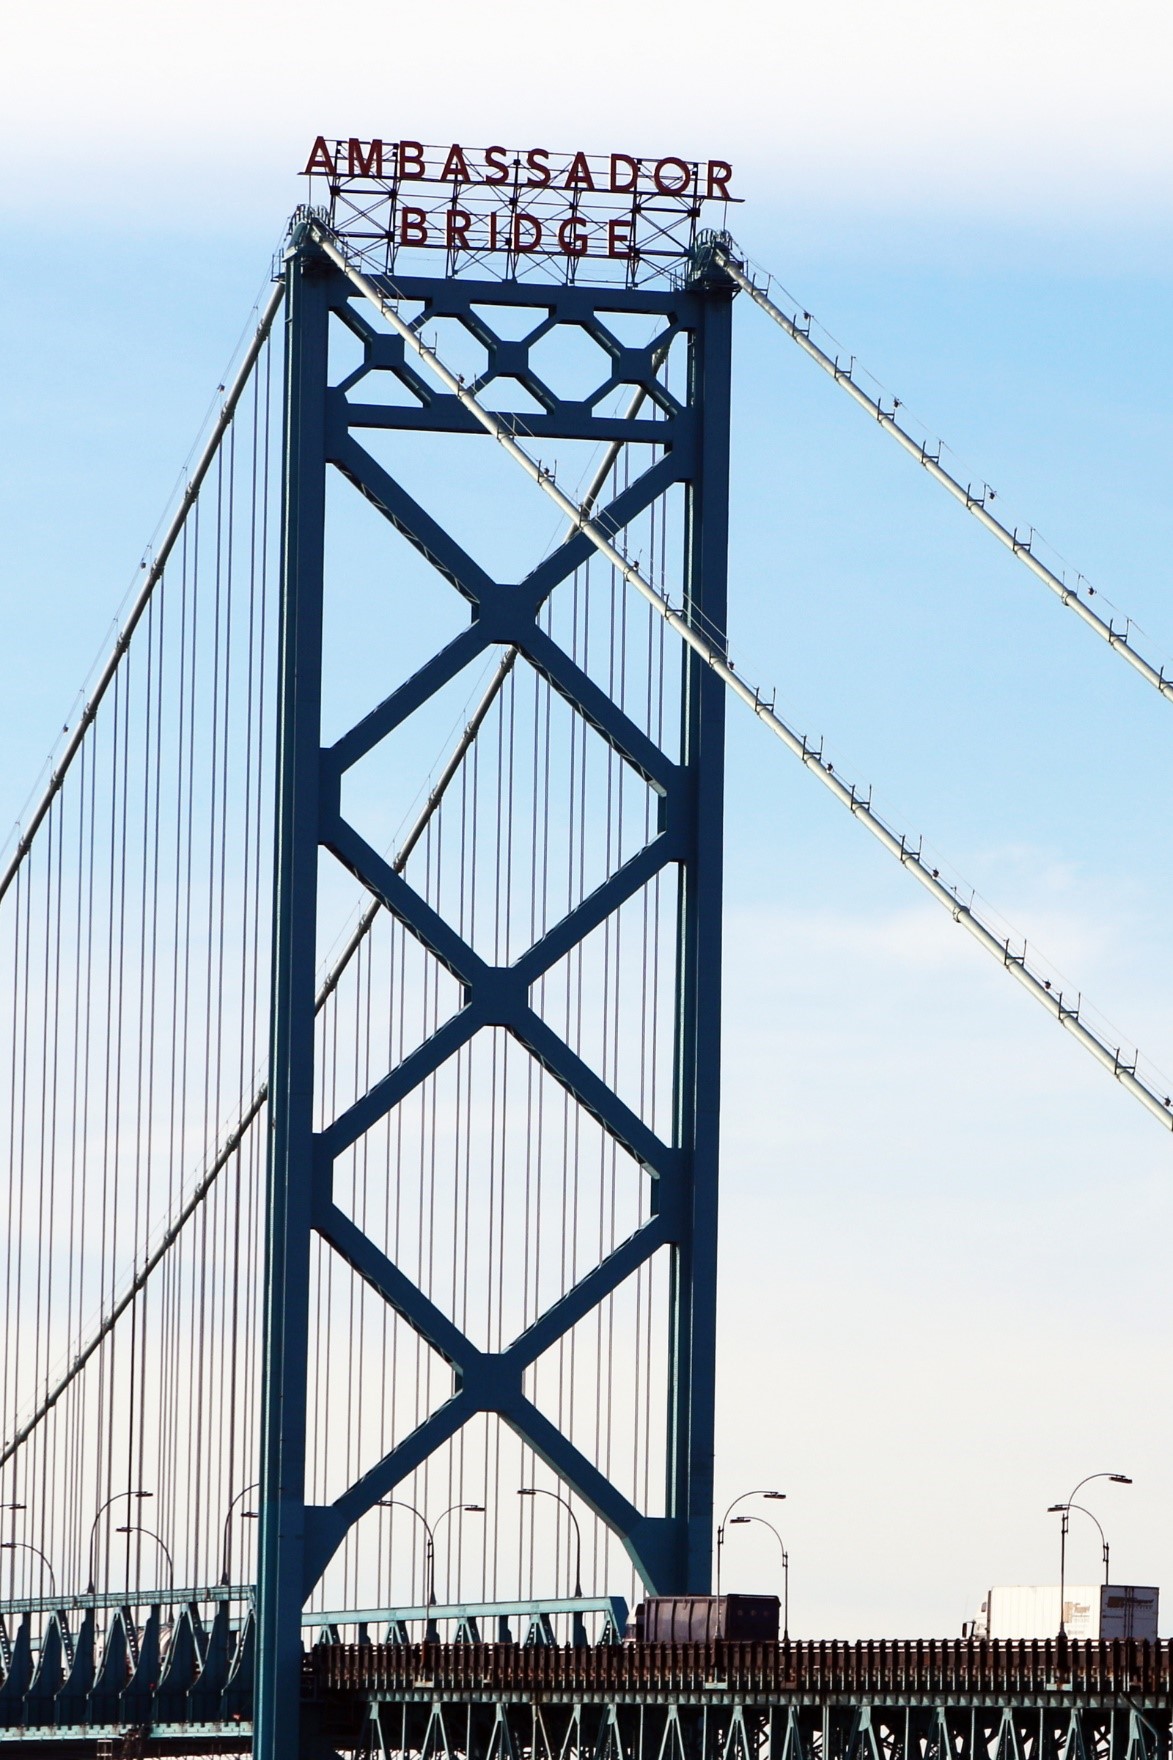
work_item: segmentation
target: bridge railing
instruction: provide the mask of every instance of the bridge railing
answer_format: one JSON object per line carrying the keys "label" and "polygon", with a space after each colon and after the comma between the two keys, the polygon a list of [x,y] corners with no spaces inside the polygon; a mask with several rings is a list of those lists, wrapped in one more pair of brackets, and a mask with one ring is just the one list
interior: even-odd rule
{"label": "bridge railing", "polygon": [[251,1718],[255,1634],[251,1587],[220,1585],[187,1589],[136,1589],[9,1602],[0,1606],[0,1656],[5,1666],[0,1689],[0,1729],[237,1722]]}
{"label": "bridge railing", "polygon": [[313,1632],[315,1644],[333,1646],[344,1642],[343,1634],[353,1633],[354,1644],[380,1643],[397,1646],[416,1644],[483,1645],[579,1648],[620,1643],[627,1629],[628,1607],[622,1596],[605,1596],[435,1604],[302,1613],[303,1631]]}
{"label": "bridge railing", "polygon": [[[13,1600],[0,1605],[0,1730],[134,1725],[252,1724],[255,1647],[254,1591],[251,1585],[218,1585],[180,1588],[140,1588]],[[621,1597],[604,1597],[391,1606],[304,1613],[302,1622],[308,1677],[316,1679],[316,1652],[386,1648],[380,1640],[408,1649],[414,1634],[427,1652],[482,1647],[482,1636],[492,1636],[494,1649],[617,1646],[627,1626],[627,1605]]]}
{"label": "bridge railing", "polygon": [[948,1697],[963,1700],[988,1697],[1037,1702],[1051,1696],[1164,1700],[1173,1692],[1173,1643],[1124,1640],[944,1640],[796,1641],[668,1645],[631,1643],[582,1649],[493,1645],[322,1645],[314,1649],[306,1670],[319,1692],[402,1695],[417,1689],[507,1697],[543,1692],[640,1698],[650,1690],[675,1693],[706,1692],[716,1687],[743,1695],[911,1699]]}

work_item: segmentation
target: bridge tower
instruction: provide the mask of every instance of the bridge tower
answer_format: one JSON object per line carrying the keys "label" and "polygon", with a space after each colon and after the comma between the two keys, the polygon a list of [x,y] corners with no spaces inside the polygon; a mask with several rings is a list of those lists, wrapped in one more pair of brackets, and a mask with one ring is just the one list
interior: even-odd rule
{"label": "bridge tower", "polygon": [[[270,1760],[296,1753],[302,1606],[350,1528],[476,1414],[495,1413],[619,1539],[649,1591],[708,1590],[711,1564],[720,1051],[724,686],[694,653],[670,648],[672,723],[660,730],[569,636],[551,606],[593,552],[583,532],[568,532],[519,579],[499,580],[364,442],[373,431],[411,440],[461,434],[492,446],[458,398],[439,389],[305,226],[295,233],[285,263],[287,303],[282,596],[255,1753]],[[621,548],[655,508],[660,549],[686,615],[725,651],[731,282],[721,271],[697,272],[680,285],[592,285],[582,266],[562,279],[373,276],[380,293],[420,328],[440,319],[475,340],[488,362],[471,387],[489,406],[506,381],[524,388],[531,413],[508,419],[530,450],[583,441],[628,461],[600,484],[593,517]],[[479,1034],[503,1030],[622,1152],[648,1189],[644,1220],[500,1349],[478,1345],[334,1196],[337,1160]],[[517,953],[496,958],[386,859],[346,815],[348,777],[354,766],[418,715],[464,668],[502,655],[549,692],[652,799],[651,832]],[[307,1386],[313,1337],[310,1252],[316,1236],[425,1341],[451,1371],[449,1395],[331,1502],[307,1502]],[[338,861],[459,987],[456,1010],[335,1116],[324,1116],[315,1076],[315,996],[322,852]],[[341,477],[432,568],[435,592],[464,598],[469,621],[330,744],[322,736],[323,626],[328,547],[327,479]],[[535,1399],[528,1378],[539,1357],[656,1254],[669,1262],[662,1506],[641,1509]],[[541,979],[661,876],[674,912],[669,1125],[660,1127],[613,1073],[584,1056],[535,1002]],[[572,398],[549,388],[534,353],[552,332],[589,338],[606,362],[599,392]],[[362,347],[362,365],[339,381],[331,372],[331,333],[340,326]],[[566,835],[551,801],[546,836]],[[396,397],[378,403],[373,388],[394,383]],[[630,341],[638,319],[648,339]]]}

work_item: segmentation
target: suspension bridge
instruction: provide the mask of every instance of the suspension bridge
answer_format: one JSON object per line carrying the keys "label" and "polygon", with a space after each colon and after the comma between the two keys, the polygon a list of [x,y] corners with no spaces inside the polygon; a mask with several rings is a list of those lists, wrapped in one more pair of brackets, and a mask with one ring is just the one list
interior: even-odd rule
{"label": "suspension bridge", "polygon": [[[308,168],[318,201],[298,211],[252,338],[115,645],[0,873],[1,1061],[8,1117],[0,1477],[0,1750],[79,1755],[348,1753],[458,1760],[1163,1760],[1170,1750],[1171,1647],[1138,1643],[631,1643],[628,1615],[645,1594],[708,1593],[712,1569],[725,715],[746,710],[1163,1129],[1173,1128],[1172,1098],[1039,967],[748,680],[726,638],[730,383],[735,305],[797,346],[1150,689],[1173,687],[1082,579],[1057,572],[835,355],[708,215],[728,222],[729,166],[495,153],[479,174],[456,146],[432,172],[418,143],[317,142]],[[396,610],[394,640],[376,644],[353,615],[353,581],[374,568]],[[369,702],[355,685],[374,662],[382,684]]]}

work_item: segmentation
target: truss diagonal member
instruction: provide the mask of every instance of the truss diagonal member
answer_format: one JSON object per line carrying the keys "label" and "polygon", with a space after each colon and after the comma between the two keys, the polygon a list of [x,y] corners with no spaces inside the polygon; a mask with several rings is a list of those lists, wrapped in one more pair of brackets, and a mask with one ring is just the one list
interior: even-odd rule
{"label": "truss diagonal member", "polygon": [[348,1488],[333,1504],[306,1509],[309,1526],[306,1552],[307,1595],[345,1535],[356,1521],[446,1442],[480,1409],[467,1390],[461,1389],[441,1405]]}
{"label": "truss diagonal member", "polygon": [[536,625],[525,634],[523,648],[527,660],[593,730],[661,796],[667,795],[680,767],[624,712],[573,658]]}
{"label": "truss diagonal member", "polygon": [[338,814],[327,820],[324,814],[320,841],[357,880],[381,900],[428,951],[467,989],[484,980],[487,965],[456,930],[387,862]]}
{"label": "truss diagonal member", "polygon": [[348,433],[335,443],[333,462],[342,475],[435,570],[472,604],[479,604],[493,592],[495,584],[482,567],[396,479]]}
{"label": "truss diagonal member", "polygon": [[[631,523],[668,489],[685,479],[694,465],[692,439],[684,433],[663,456],[640,471],[604,505],[596,508],[599,495],[599,472],[580,505],[608,535],[614,536]],[[561,581],[570,577],[591,555],[591,544],[577,525],[569,525],[559,545],[554,546],[519,584],[520,591],[535,614]],[[604,457],[598,470],[605,477],[625,443],[617,441]]]}
{"label": "truss diagonal member", "polygon": [[432,696],[455,678],[463,668],[482,654],[487,643],[475,622],[458,635],[335,742],[325,755],[335,775],[351,767],[391,733]]}
{"label": "truss diagonal member", "polygon": [[517,1396],[500,1414],[505,1423],[616,1533],[647,1582],[653,1586],[665,1580],[664,1551],[669,1532],[675,1525],[672,1519],[644,1516],[593,1463],[525,1396]]}
{"label": "truss diagonal member", "polygon": [[673,1236],[670,1218],[672,1203],[654,1215],[562,1295],[519,1335],[503,1354],[511,1369],[525,1369],[597,1307],[603,1298],[615,1290]]}
{"label": "truss diagonal member", "polygon": [[1173,680],[1142,657],[1129,641],[1127,624],[1122,632],[1079,597],[1078,591],[1033,554],[1029,537],[1025,540],[991,514],[985,494],[974,495],[970,485],[961,483],[941,464],[940,459],[901,425],[894,410],[885,410],[880,397],[872,398],[853,378],[851,369],[823,351],[798,321],[783,310],[752,279],[730,249],[718,244],[714,253],[721,266],[742,291],[822,369],[884,428],[908,454],[1037,578],[1102,639],[1122,655],[1133,668],[1164,697],[1173,700]]}
{"label": "truss diagonal member", "polygon": [[518,979],[528,987],[573,949],[651,881],[670,862],[680,857],[669,833],[661,833],[618,868],[528,949],[514,964],[512,969]]}
{"label": "truss diagonal member", "polygon": [[474,412],[479,422],[625,579],[719,678],[918,881],[932,897],[1048,1011],[1115,1079],[1168,1129],[1173,1131],[1173,1105],[1138,1077],[1135,1065],[1122,1060],[1119,1049],[1096,1034],[1047,982],[1029,968],[1025,957],[1011,955],[1007,943],[944,883],[902,835],[895,834],[871,808],[870,800],[844,781],[803,736],[794,731],[756,691],[737,674],[727,656],[626,559],[602,530],[560,489],[549,472],[533,460],[501,422],[480,404],[436,355],[400,317],[367,276],[350,263],[327,230],[314,221],[311,232],[324,252],[352,281],[450,390]]}
{"label": "truss diagonal member", "polygon": [[560,1478],[573,1487],[593,1511],[616,1532],[625,1536],[641,1523],[640,1512],[556,1427],[529,1399],[520,1396],[502,1415],[510,1426]]}
{"label": "truss diagonal member", "polygon": [[334,1202],[316,1205],[313,1226],[358,1276],[382,1297],[402,1319],[461,1375],[475,1365],[481,1356],[464,1333],[440,1310]]}
{"label": "truss diagonal member", "polygon": [[474,1007],[466,1005],[432,1034],[323,1130],[317,1138],[320,1154],[331,1160],[336,1159],[355,1143],[358,1139],[471,1039],[484,1022]]}
{"label": "truss diagonal member", "polygon": [[[513,668],[518,650],[509,647],[505,652],[391,865],[395,873],[402,874],[410,857],[459,770],[481,727]],[[315,1007],[319,1012],[339,981],[384,905],[377,896],[363,911],[352,933],[318,992]]]}
{"label": "truss diagonal member", "polygon": [[650,1175],[672,1178],[680,1166],[682,1151],[665,1143],[531,1007],[524,1008],[506,1024],[518,1040],[544,1068]]}

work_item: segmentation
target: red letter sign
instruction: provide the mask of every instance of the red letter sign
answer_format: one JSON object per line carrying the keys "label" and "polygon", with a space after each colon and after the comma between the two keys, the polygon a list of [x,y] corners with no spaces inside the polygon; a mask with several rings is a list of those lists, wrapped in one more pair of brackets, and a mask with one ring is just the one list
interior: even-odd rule
{"label": "red letter sign", "polygon": [[509,176],[509,168],[505,159],[506,149],[500,146],[491,146],[485,149],[486,172],[483,181],[488,184],[498,184],[506,182]]}
{"label": "red letter sign", "polygon": [[446,244],[450,251],[459,248],[470,249],[467,239],[468,229],[474,217],[468,212],[454,207],[446,211]]}
{"label": "red letter sign", "polygon": [[729,200],[728,183],[732,174],[731,164],[718,160],[709,160],[707,167],[707,196],[711,198],[717,196],[724,200]]}
{"label": "red letter sign", "polygon": [[[635,191],[639,170],[639,161],[627,154],[612,154],[610,160],[610,189],[612,193],[631,193]],[[621,180],[620,167],[624,168],[625,180]]]}
{"label": "red letter sign", "polygon": [[588,253],[588,236],[582,222],[573,217],[565,220],[559,225],[557,237],[559,246],[563,253],[569,256],[582,256]]}
{"label": "red letter sign", "polygon": [[404,206],[399,209],[400,227],[400,245],[426,245],[428,238],[425,210],[411,206]]}
{"label": "red letter sign", "polygon": [[541,187],[549,184],[551,180],[551,173],[547,163],[549,156],[548,150],[535,148],[530,150],[527,155],[526,162],[528,169],[536,174],[526,180],[528,186]]}
{"label": "red letter sign", "polygon": [[351,137],[348,142],[348,175],[352,177],[372,177],[381,178],[383,174],[383,141],[379,139],[371,140],[368,152],[364,154],[361,141]]}
{"label": "red letter sign", "polygon": [[580,151],[575,154],[565,180],[563,187],[569,189],[581,187],[593,191],[596,186],[588,164],[585,152]]}
{"label": "red letter sign", "polygon": [[[653,177],[656,190],[662,195],[681,195],[687,191],[692,181],[692,168],[688,163],[677,157],[669,156],[658,161],[654,169]],[[665,168],[677,167],[677,174],[675,178],[665,175]]]}
{"label": "red letter sign", "polygon": [[324,137],[320,136],[316,138],[303,175],[312,175],[320,172],[332,176],[336,172],[333,159]]}
{"label": "red letter sign", "polygon": [[[512,233],[511,245],[516,254],[526,254],[538,250],[542,239],[542,228],[540,222],[531,216],[524,213],[518,213],[515,218]],[[532,229],[529,239],[523,241],[521,228],[526,225]]]}
{"label": "red letter sign", "polygon": [[422,144],[414,141],[399,141],[397,149],[397,169],[400,179],[422,180],[426,175]]}
{"label": "red letter sign", "polygon": [[461,181],[466,182],[470,181],[470,175],[467,163],[461,147],[457,144],[452,144],[440,175],[441,180]]}
{"label": "red letter sign", "polygon": [[613,258],[624,258],[631,256],[631,221],[624,219],[611,219],[608,224],[608,255]]}

